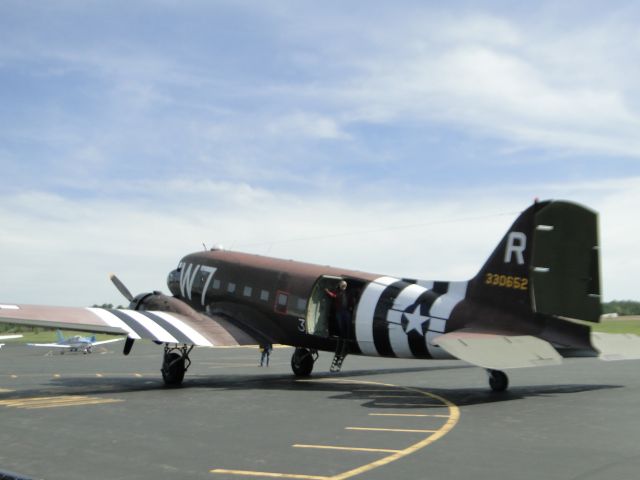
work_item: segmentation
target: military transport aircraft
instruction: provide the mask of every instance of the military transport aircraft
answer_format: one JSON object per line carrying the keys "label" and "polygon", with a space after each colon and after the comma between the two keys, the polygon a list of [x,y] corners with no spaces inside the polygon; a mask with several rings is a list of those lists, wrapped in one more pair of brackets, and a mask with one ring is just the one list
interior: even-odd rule
{"label": "military transport aircraft", "polygon": [[95,335],[85,337],[76,335],[66,338],[60,330],[56,330],[56,334],[58,341],[54,343],[27,343],[28,346],[38,347],[55,348],[60,349],[60,353],[63,354],[67,351],[72,352],[81,352],[84,354],[92,353],[92,347],[124,340],[123,338],[119,338],[97,341]]}
{"label": "military transport aircraft", "polygon": [[156,291],[134,296],[115,275],[110,278],[118,289],[130,302],[129,309],[80,308],[0,304],[0,322],[13,323],[127,335],[123,353],[128,355],[136,339],[148,339],[165,346],[161,370],[166,386],[181,385],[195,345],[207,347],[275,343],[295,346],[290,365],[295,375],[310,376],[319,351],[335,352],[332,370],[338,370],[347,354],[426,359],[457,358],[488,370],[490,388],[500,392],[508,387],[507,369],[560,364],[563,357],[600,357],[604,359],[640,358],[640,336],[592,334],[589,323],[598,322],[601,314],[599,253],[597,214],[581,205],[564,201],[535,202],[517,218],[477,275],[469,281],[427,281],[380,275],[216,249],[188,254],[168,276],[169,296]]}

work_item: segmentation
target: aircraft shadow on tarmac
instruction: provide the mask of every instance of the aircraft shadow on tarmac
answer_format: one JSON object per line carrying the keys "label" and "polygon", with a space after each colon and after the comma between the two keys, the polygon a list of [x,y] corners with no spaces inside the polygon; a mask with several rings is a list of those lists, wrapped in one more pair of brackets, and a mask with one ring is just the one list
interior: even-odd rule
{"label": "aircraft shadow on tarmac", "polygon": [[[363,383],[359,383],[358,378],[386,374],[394,374],[463,369],[472,367],[464,365],[458,366],[375,369],[357,370],[336,374],[314,375],[305,381],[288,374],[277,373],[271,374],[230,374],[210,376],[194,376],[185,381],[183,388],[173,389],[165,387],[160,378],[154,380],[126,377],[69,377],[52,379],[48,386],[14,392],[0,393],[0,399],[30,397],[44,395],[77,395],[118,394],[154,391],[175,392],[188,391],[194,389],[211,389],[213,395],[220,390],[263,390],[332,392],[337,395],[329,398],[340,399],[352,398],[362,400],[365,408],[385,408],[378,402],[372,401],[361,392]],[[487,387],[469,388],[426,388],[394,383],[394,387],[401,389],[428,392],[445,398],[459,407],[519,400],[536,397],[548,397],[610,389],[624,388],[624,385],[596,384],[581,384],[514,386],[505,392],[497,393],[490,391]],[[422,407],[420,403],[392,408],[409,410]],[[384,383],[373,382],[372,388],[383,387]]]}

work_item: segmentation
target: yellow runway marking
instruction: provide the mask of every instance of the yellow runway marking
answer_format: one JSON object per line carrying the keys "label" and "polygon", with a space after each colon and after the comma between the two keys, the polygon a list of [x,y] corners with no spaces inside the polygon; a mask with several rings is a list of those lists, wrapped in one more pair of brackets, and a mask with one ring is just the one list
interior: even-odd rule
{"label": "yellow runway marking", "polygon": [[[376,428],[372,427],[347,427],[347,429],[358,430],[421,433],[428,434],[425,438],[401,450],[387,449],[375,449],[352,447],[345,447],[297,444],[292,447],[300,448],[361,451],[386,453],[390,454],[377,460],[347,471],[330,476],[320,476],[243,470],[215,469],[209,471],[213,474],[242,475],[253,477],[287,478],[309,480],[345,480],[360,475],[398,460],[428,446],[443,437],[454,428],[460,417],[460,410],[455,404],[440,396],[417,389],[376,382],[344,379],[315,379],[311,380],[298,380],[304,382],[338,383],[340,384],[369,386],[370,388],[353,389],[354,392],[372,391],[378,393],[385,391],[396,392],[400,389],[416,395],[440,402],[440,404],[424,404],[414,403],[394,404],[382,403],[386,407],[395,406],[421,408],[448,408],[449,415],[386,413],[372,413],[368,415],[391,416],[402,416],[413,417],[420,416],[446,419],[445,423],[437,430]],[[384,387],[374,389],[371,387]]]}
{"label": "yellow runway marking", "polygon": [[9,393],[14,391],[15,390],[0,388],[0,393]]}
{"label": "yellow runway marking", "polygon": [[436,430],[410,429],[399,429],[387,428],[365,427],[345,427],[346,430],[367,431],[397,432],[420,433],[435,433],[438,431]]}
{"label": "yellow runway marking", "polygon": [[142,378],[143,376],[142,374],[136,373],[133,375],[138,378]]}
{"label": "yellow runway marking", "polygon": [[12,407],[22,409],[34,409],[51,408],[71,406],[90,405],[110,403],[121,402],[121,399],[105,398],[81,396],[58,396],[56,397],[39,397],[21,398],[9,399],[0,401],[0,406]]}
{"label": "yellow runway marking", "polygon": [[279,478],[284,478],[308,480],[329,480],[333,477],[292,474],[268,472],[237,470],[215,469],[210,471],[210,473],[226,474],[233,475],[240,475],[260,477]]}
{"label": "yellow runway marking", "polygon": [[17,375],[13,374],[9,376],[11,377],[9,378],[16,379],[19,377]]}
{"label": "yellow runway marking", "polygon": [[60,378],[61,376],[62,375],[55,373],[57,374],[53,374],[53,377],[56,378]]}
{"label": "yellow runway marking", "polygon": [[368,416],[379,416],[402,417],[424,417],[445,418],[449,418],[449,415],[429,414],[415,414],[395,413],[369,413]]}
{"label": "yellow runway marking", "polygon": [[[393,399],[402,398],[408,398],[406,399],[415,398],[424,398],[424,396],[414,395],[397,394],[395,395],[387,394],[389,395],[369,395],[369,398],[375,398],[373,399],[384,398],[395,398]],[[437,404],[437,406],[442,406],[441,404]],[[424,404],[427,405],[435,405],[433,404]]]}
{"label": "yellow runway marking", "polygon": [[395,453],[400,452],[400,450],[394,449],[381,449],[375,448],[353,447],[334,446],[326,445],[312,445],[298,444],[294,444],[293,447],[298,448],[322,449],[339,450],[351,451],[372,452]]}

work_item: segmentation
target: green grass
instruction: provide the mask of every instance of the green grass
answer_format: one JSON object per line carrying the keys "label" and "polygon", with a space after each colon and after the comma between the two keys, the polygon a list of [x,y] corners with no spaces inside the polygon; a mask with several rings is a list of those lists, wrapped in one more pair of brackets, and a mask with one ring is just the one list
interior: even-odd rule
{"label": "green grass", "polygon": [[640,335],[640,316],[630,316],[626,317],[620,317],[612,319],[606,319],[593,326],[594,331],[609,333],[631,333]]}

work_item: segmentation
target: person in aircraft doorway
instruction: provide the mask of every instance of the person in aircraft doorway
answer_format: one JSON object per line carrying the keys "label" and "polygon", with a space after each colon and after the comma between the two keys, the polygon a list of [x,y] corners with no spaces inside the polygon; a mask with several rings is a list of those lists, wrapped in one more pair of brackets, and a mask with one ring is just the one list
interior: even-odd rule
{"label": "person in aircraft doorway", "polygon": [[337,322],[339,338],[348,339],[350,334],[351,324],[352,308],[350,295],[347,291],[347,283],[345,280],[341,280],[338,285],[338,288],[334,290],[325,289],[326,294],[333,298],[335,303],[335,313]]}

